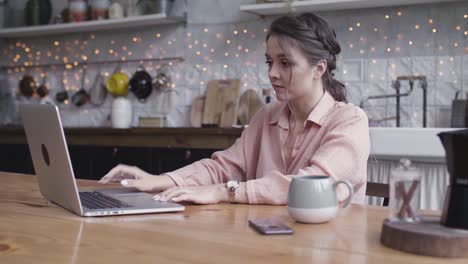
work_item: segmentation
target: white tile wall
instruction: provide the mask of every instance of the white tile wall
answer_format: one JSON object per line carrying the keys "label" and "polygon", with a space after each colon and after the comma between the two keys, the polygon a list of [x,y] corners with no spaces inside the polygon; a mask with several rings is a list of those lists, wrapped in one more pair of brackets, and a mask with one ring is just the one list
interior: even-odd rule
{"label": "white tile wall", "polygon": [[[208,80],[220,78],[241,78],[241,91],[251,88],[259,90],[269,87],[267,69],[264,63],[265,31],[274,17],[261,18],[255,15],[239,11],[239,4],[254,4],[255,0],[240,0],[224,1],[220,0],[188,1],[176,0],[174,14],[182,14],[187,11],[188,25],[171,25],[107,32],[77,34],[42,38],[29,38],[0,43],[0,66],[10,63],[17,54],[21,55],[18,65],[28,60],[35,60],[35,53],[41,52],[39,63],[61,62],[65,56],[71,61],[82,61],[81,55],[85,55],[91,60],[118,60],[123,56],[131,58],[183,57],[186,61],[173,65],[171,73],[178,93],[168,111],[168,125],[173,126],[188,126],[189,111],[192,100],[205,92]],[[461,89],[468,92],[468,47],[467,36],[463,33],[467,30],[468,20],[464,17],[468,12],[468,1],[450,3],[327,12],[321,13],[334,27],[342,47],[336,76],[348,85],[350,102],[358,105],[364,96],[394,93],[391,83],[397,76],[410,74],[425,75],[428,80],[428,126],[446,126],[449,122],[449,110],[455,91]],[[101,107],[88,105],[81,108],[68,105],[61,105],[65,126],[108,126],[112,96]],[[0,124],[19,124],[17,104],[25,99],[16,97],[18,80],[25,72],[0,70],[0,94],[11,94],[1,97]],[[413,93],[408,98],[402,98],[402,125],[419,127],[422,122],[422,90],[415,85]],[[395,114],[395,98],[368,101],[364,108],[372,120],[385,119]],[[161,115],[161,99],[154,92],[145,103],[138,102],[132,94],[128,95],[134,105],[134,126],[139,116]],[[38,79],[41,72],[47,72],[52,97],[61,89],[62,69],[32,69],[28,72]],[[79,69],[66,71],[67,87],[72,93],[81,87]],[[18,18],[26,0],[10,1]],[[85,87],[89,87],[99,67],[89,67]],[[122,68],[130,77],[137,68],[137,64],[122,63]],[[145,68],[154,76],[161,63],[145,63]],[[116,64],[101,65],[101,72],[113,73]],[[53,1],[55,14],[66,5],[66,1]],[[395,120],[370,123],[379,126],[394,126]],[[54,39],[60,42],[59,48],[53,45]],[[25,47],[30,47],[31,53],[25,53]],[[94,54],[98,48],[99,55]]]}

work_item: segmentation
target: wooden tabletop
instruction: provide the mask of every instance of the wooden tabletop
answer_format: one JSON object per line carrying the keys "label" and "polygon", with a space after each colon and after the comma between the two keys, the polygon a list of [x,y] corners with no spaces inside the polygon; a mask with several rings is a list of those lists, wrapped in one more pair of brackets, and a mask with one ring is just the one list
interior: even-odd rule
{"label": "wooden tabletop", "polygon": [[[225,204],[202,206],[188,204],[186,212],[93,218],[83,218],[50,203],[40,195],[35,177],[31,175],[0,173],[0,263],[237,263],[416,263],[467,263],[468,259],[447,259],[426,257],[404,253],[382,246],[379,241],[382,223],[387,214],[387,208],[354,205],[341,211],[337,218],[327,224],[297,224],[289,217],[285,206],[237,205]],[[275,217],[282,219],[295,230],[295,235],[277,236],[261,236],[248,227],[248,218]],[[95,182],[79,180],[80,188],[103,187]]]}

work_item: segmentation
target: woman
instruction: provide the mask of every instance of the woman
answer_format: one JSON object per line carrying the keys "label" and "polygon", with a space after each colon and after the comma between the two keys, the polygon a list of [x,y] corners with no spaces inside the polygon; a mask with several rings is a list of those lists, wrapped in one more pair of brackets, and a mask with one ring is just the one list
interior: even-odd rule
{"label": "woman", "polygon": [[[121,181],[122,185],[150,192],[161,192],[154,196],[155,200],[180,202],[187,201],[203,204],[226,202],[281,205],[286,203],[288,189],[291,178],[300,175],[327,175],[335,179],[348,179],[354,186],[355,193],[353,202],[364,203],[365,187],[367,175],[367,161],[369,154],[369,137],[368,120],[364,112],[359,108],[346,102],[345,86],[333,78],[336,65],[336,56],[341,51],[334,32],[324,19],[312,13],[306,13],[297,16],[289,15],[278,18],[272,24],[267,35],[266,56],[269,77],[278,101],[263,106],[254,116],[240,137],[229,149],[214,153],[211,159],[203,159],[178,170],[155,177],[135,167],[119,165],[102,178],[100,182]],[[348,197],[345,188],[338,190],[338,197],[340,201]]]}

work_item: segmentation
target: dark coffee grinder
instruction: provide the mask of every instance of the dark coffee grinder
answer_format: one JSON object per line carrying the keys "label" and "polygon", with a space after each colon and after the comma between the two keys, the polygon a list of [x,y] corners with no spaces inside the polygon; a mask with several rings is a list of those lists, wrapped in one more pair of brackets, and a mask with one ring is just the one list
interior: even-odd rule
{"label": "dark coffee grinder", "polygon": [[447,187],[441,221],[442,225],[453,228],[468,229],[468,129],[464,129],[462,130],[456,130],[448,132],[443,132],[438,134],[446,151],[446,160],[448,171],[450,175],[450,185]]}

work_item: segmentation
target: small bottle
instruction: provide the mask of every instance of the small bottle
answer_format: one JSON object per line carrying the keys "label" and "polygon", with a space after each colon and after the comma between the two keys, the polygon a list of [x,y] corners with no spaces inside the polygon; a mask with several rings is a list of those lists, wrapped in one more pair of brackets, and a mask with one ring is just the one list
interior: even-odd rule
{"label": "small bottle", "polygon": [[110,5],[110,1],[108,0],[93,0],[91,3],[92,16],[92,20],[103,20],[108,18],[108,10]]}
{"label": "small bottle", "polygon": [[69,21],[72,22],[77,22],[86,21],[87,17],[87,4],[85,1],[81,0],[70,0],[69,5]]}
{"label": "small bottle", "polygon": [[420,181],[421,177],[419,172],[415,167],[411,166],[411,161],[408,159],[401,159],[398,167],[391,170],[390,179],[390,205],[389,203],[390,212],[389,219],[392,221],[396,221],[415,222],[419,221],[419,217],[417,213],[419,207]]}

